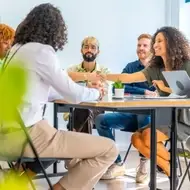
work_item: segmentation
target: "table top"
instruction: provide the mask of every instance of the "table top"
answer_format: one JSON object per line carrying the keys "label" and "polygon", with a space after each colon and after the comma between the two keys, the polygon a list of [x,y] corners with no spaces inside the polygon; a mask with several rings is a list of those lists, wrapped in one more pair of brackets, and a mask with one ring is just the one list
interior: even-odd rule
{"label": "table top", "polygon": [[[95,101],[87,102],[83,102],[78,105],[84,106],[95,107],[122,108],[143,108],[168,107],[176,107],[180,108],[185,107],[189,108],[190,106],[190,99],[131,99],[123,98],[125,99],[121,99],[115,100],[117,99],[107,100]],[[77,104],[71,103],[69,103],[63,100],[57,100],[53,102],[59,104],[71,105],[75,105]]]}

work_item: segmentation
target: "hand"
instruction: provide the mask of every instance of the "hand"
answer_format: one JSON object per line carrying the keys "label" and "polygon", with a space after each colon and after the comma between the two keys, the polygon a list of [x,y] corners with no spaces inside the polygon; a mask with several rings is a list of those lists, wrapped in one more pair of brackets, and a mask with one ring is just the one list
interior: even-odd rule
{"label": "hand", "polygon": [[98,81],[103,81],[102,78],[103,78],[101,73],[99,72],[94,72],[90,73],[86,73],[86,80],[95,82]]}
{"label": "hand", "polygon": [[100,81],[90,81],[88,82],[87,83],[87,87],[92,88],[97,88],[95,89],[103,88],[103,83]]}
{"label": "hand", "polygon": [[99,71],[97,71],[96,73],[99,77],[101,82],[102,80],[102,82],[106,81],[106,77],[107,78],[106,74],[104,74]]}
{"label": "hand", "polygon": [[95,88],[95,89],[99,90],[100,94],[100,99],[102,99],[102,98],[105,94],[106,92],[102,82],[100,81],[95,81],[97,82],[93,81],[95,82],[89,82],[87,83],[87,87],[91,88]]}
{"label": "hand", "polygon": [[145,90],[145,93],[143,94],[154,97],[158,96],[158,93],[155,91]]}
{"label": "hand", "polygon": [[163,90],[165,87],[165,85],[163,81],[161,80],[153,80],[152,82],[155,87],[161,89],[159,90]]}

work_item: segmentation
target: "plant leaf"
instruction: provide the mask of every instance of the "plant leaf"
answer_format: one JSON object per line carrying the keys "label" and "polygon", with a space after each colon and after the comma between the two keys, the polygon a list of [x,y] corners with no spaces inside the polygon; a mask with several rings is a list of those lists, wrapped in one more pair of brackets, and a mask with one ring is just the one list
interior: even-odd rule
{"label": "plant leaf", "polygon": [[19,107],[22,103],[22,99],[26,91],[27,81],[27,74],[25,70],[16,64],[12,64],[12,62],[11,61],[11,65],[7,66],[7,69],[2,73],[1,71],[0,80],[0,120],[3,121],[14,121],[15,117],[15,109]]}

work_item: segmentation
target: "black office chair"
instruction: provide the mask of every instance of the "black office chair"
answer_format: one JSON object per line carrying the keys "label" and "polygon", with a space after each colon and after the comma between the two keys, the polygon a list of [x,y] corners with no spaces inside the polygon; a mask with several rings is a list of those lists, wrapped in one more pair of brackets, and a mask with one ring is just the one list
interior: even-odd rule
{"label": "black office chair", "polygon": [[[25,157],[23,156],[24,152],[25,146],[22,147],[21,155],[17,157],[6,157],[5,155],[1,156],[0,155],[0,160],[3,161],[8,162],[9,165],[16,174],[20,175],[19,172],[19,168],[22,166],[26,174],[27,174],[27,168],[26,168],[24,163],[37,162],[51,190],[53,190],[53,188],[50,180],[47,174],[43,165],[43,162],[49,162],[51,161],[66,160],[71,158],[61,158],[63,159],[57,158],[40,158],[29,135],[25,126],[19,113],[16,110],[17,116],[17,120],[21,128],[22,131],[23,129],[25,136],[26,134],[26,141],[25,145],[28,143],[30,146],[33,152],[35,157],[33,158]],[[31,185],[33,190],[37,190],[36,189],[30,177],[28,175],[27,176],[29,181]],[[15,169],[15,165],[14,167],[13,162],[15,162],[17,163],[17,167]]]}

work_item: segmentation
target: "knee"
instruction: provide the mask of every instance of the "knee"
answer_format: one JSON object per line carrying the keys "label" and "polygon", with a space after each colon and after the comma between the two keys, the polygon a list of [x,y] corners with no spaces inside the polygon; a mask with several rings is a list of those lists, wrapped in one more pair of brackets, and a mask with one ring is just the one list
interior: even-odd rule
{"label": "knee", "polygon": [[138,132],[136,132],[132,135],[131,140],[131,142],[133,146],[137,149],[138,149],[141,144],[140,140],[141,142],[140,136],[142,135]]}
{"label": "knee", "polygon": [[103,122],[104,118],[104,114],[100,114],[96,116],[95,121],[95,125],[98,130],[100,127]]}

